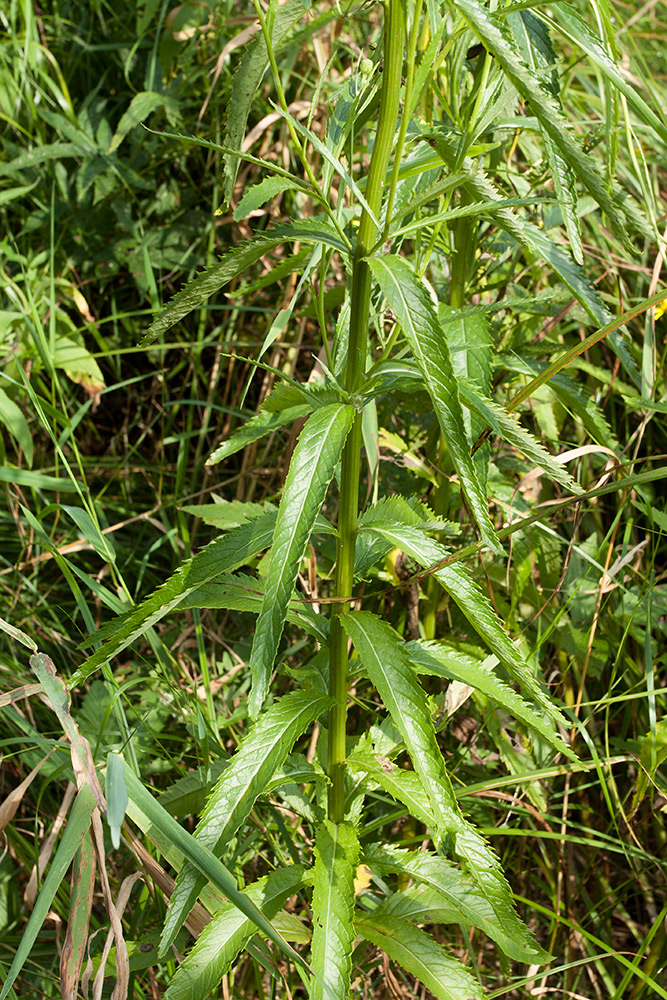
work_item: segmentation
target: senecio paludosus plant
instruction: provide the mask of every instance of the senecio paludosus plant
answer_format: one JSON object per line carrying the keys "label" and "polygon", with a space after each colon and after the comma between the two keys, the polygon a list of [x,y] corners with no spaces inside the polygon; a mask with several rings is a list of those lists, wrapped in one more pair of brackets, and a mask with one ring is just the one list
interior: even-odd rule
{"label": "senecio paludosus plant", "polygon": [[[637,360],[585,272],[577,192],[585,193],[624,243],[653,236],[637,205],[574,132],[562,106],[556,38],[577,46],[603,77],[611,99],[621,96],[640,121],[666,139],[666,128],[617,69],[613,33],[604,4],[594,4],[600,33],[596,35],[571,5],[559,2],[553,17],[541,5],[480,3],[476,0],[398,0],[320,9],[302,0],[254,2],[259,29],[235,67],[223,146],[189,137],[222,153],[225,203],[232,202],[240,160],[265,172],[235,206],[238,222],[281,194],[300,218],[256,233],[179,291],[148,329],[145,347],[261,260],[274,262],[262,288],[300,272],[296,293],[268,330],[264,350],[287,330],[301,299],[310,301],[321,341],[316,368],[306,381],[275,371],[276,383],[260,411],[214,452],[210,465],[298,421],[302,424],[277,506],[234,503],[238,527],[222,532],[140,605],[103,628],[100,645],[70,680],[73,688],[166,616],[188,608],[240,609],[257,615],[250,657],[247,733],[211,788],[188,776],[207,797],[193,836],[173,818],[168,796],[156,801],[129,764],[112,752],[107,761],[108,819],[116,839],[124,815],[140,828],[178,872],[162,930],[160,953],[167,956],[198,901],[212,915],[168,984],[167,1000],[206,998],[247,950],[274,976],[273,995],[289,995],[297,972],[312,1000],[344,1000],[362,981],[364,955],[376,947],[441,1000],[481,1000],[484,974],[510,976],[508,960],[538,967],[550,959],[519,915],[498,855],[461,808],[437,736],[446,714],[444,688],[474,693],[491,717],[511,717],[521,738],[512,758],[501,724],[490,727],[506,761],[574,761],[569,721],[548,689],[528,642],[514,642],[489,597],[478,555],[503,566],[511,533],[518,540],[543,510],[501,526],[521,471],[537,467],[566,504],[582,492],[567,470],[517,418],[516,407],[546,381],[592,436],[599,413],[573,380],[552,377],[587,346],[606,335],[628,378],[638,385]],[[290,114],[280,60],[342,17],[371,28],[373,45],[360,54],[334,52],[306,123]],[[496,351],[494,317],[552,314],[571,300],[596,332],[551,365]],[[297,816],[306,836],[285,834],[284,856],[266,846],[266,875],[242,888],[223,862],[254,810],[268,796]],[[251,101],[268,79],[289,141],[290,169],[242,150]],[[429,463],[407,462],[396,489],[378,461],[378,428],[384,420],[399,439],[403,414],[416,413],[432,450]],[[534,153],[532,180],[509,187],[505,159],[527,133]],[[530,380],[507,407],[492,398],[493,374],[501,367]],[[306,941],[288,944],[277,916],[296,895]],[[449,946],[493,941],[501,964],[461,960]],[[307,557],[319,573],[316,602],[296,587]],[[496,304],[481,301],[491,259],[497,287],[515,289]],[[491,459],[489,432],[516,461],[502,473]],[[422,589],[409,610],[396,596],[406,574]],[[405,847],[385,839],[393,816],[406,823]],[[557,211],[557,225],[544,226],[541,200]],[[284,644],[285,625],[301,631],[297,649]],[[315,755],[295,751],[318,732]]]}

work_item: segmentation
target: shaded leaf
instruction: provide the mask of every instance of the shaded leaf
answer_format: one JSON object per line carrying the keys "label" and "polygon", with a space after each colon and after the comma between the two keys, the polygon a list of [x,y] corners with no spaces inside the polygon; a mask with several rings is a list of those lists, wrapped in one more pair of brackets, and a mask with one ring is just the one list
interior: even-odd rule
{"label": "shaded leaf", "polygon": [[[212,852],[217,852],[223,844],[231,838],[248,816],[256,800],[277,768],[281,766],[289,754],[294,743],[331,704],[330,697],[314,692],[294,691],[277,701],[259,718],[227,765],[208,799],[206,807],[195,833],[196,842]],[[205,878],[199,868],[192,862],[183,867],[177,879],[162,933],[161,954],[168,949],[186,918],[205,882]]]}
{"label": "shaded leaf", "polygon": [[314,891],[312,904],[313,916],[313,933],[311,955],[311,964],[316,977],[311,982],[311,1000],[347,999],[350,991],[351,959],[355,935],[353,915],[355,900],[354,882],[359,856],[359,844],[355,829],[348,823],[335,824],[327,821],[318,830],[315,847]]}

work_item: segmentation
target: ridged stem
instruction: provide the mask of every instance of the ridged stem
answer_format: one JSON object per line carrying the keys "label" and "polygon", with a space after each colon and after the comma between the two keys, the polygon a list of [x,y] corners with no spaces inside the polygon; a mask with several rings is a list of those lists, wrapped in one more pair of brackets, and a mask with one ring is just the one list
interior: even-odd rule
{"label": "ridged stem", "polygon": [[[345,388],[352,393],[359,389],[365,369],[368,347],[368,330],[371,284],[371,275],[366,259],[377,238],[378,229],[372,217],[379,218],[385,181],[398,120],[404,41],[404,18],[401,0],[386,0],[383,72],[378,126],[367,179],[366,196],[371,212],[362,211],[352,267],[351,311]],[[341,619],[350,609],[349,603],[337,605],[331,621],[329,689],[335,700],[329,719],[328,740],[328,774],[331,782],[328,803],[329,818],[334,822],[342,822],[345,810],[344,782],[345,778],[348,656],[346,635]],[[351,596],[353,584],[362,434],[361,413],[356,417],[342,454],[335,590],[336,598]]]}

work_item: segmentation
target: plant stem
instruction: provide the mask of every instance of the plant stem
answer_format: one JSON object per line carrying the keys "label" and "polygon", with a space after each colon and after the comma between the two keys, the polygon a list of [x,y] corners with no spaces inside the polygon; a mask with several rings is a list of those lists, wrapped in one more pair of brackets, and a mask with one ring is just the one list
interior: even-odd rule
{"label": "plant stem", "polygon": [[[384,33],[384,62],[378,126],[368,174],[366,197],[373,214],[379,217],[385,180],[398,120],[404,35],[402,0],[387,0]],[[333,822],[341,822],[344,816],[344,799],[347,681],[348,664],[347,637],[340,618],[351,609],[343,603],[332,616],[329,689],[336,701],[330,713],[328,734],[329,816]],[[363,377],[368,349],[368,325],[371,289],[371,275],[366,259],[377,237],[377,229],[369,213],[363,209],[353,261],[349,342],[345,386],[349,393],[357,390]],[[335,592],[336,598],[352,594],[357,521],[360,461],[362,438],[361,414],[357,414],[342,455]]]}

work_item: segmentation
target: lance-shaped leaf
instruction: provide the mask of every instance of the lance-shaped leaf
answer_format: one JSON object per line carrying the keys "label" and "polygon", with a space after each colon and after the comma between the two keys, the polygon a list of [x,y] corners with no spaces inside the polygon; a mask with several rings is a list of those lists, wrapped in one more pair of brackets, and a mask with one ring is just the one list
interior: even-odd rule
{"label": "lance-shaped leaf", "polygon": [[[436,642],[424,642],[417,640],[407,644],[408,655],[415,669],[419,674],[424,673],[448,678],[470,686],[481,692],[552,744],[558,738],[554,732],[553,727],[511,688],[477,660],[456,650],[445,647]],[[565,753],[568,748],[565,743],[562,748]]]}
{"label": "lance-shaped leaf", "polygon": [[[510,675],[522,688],[555,722],[566,727],[568,723],[542,689],[530,668],[510,639],[489,600],[467,570],[457,563],[433,569],[433,574],[460,609],[471,624],[503,664]],[[434,567],[448,557],[447,550],[418,529],[407,525],[371,524],[364,529],[378,534],[409,555],[425,568]],[[573,759],[573,753],[554,731],[549,741],[556,749]]]}
{"label": "lance-shaped leaf", "polygon": [[[277,701],[257,721],[225,768],[210,796],[194,837],[196,843],[215,853],[234,835],[249,814],[256,800],[273,774],[285,761],[295,742],[330,705],[332,700],[327,696],[310,691],[294,691]],[[178,876],[165,922],[161,942],[161,954],[167,950],[184,922],[206,880],[195,863],[185,863]]]}
{"label": "lance-shaped leaf", "polygon": [[323,222],[316,220],[305,220],[294,225],[277,227],[230,251],[219,262],[195,277],[171,299],[167,306],[155,319],[142,339],[139,346],[146,347],[160,335],[201,305],[238,275],[242,273],[272,249],[289,241],[298,241],[302,243],[326,243],[345,255],[347,248],[334,229]]}
{"label": "lance-shaped leaf", "polygon": [[136,804],[152,826],[192,863],[202,875],[204,882],[209,881],[220,891],[261,931],[280,948],[283,953],[310,974],[310,968],[300,955],[277,933],[258,907],[248,896],[239,890],[235,879],[221,861],[181,826],[159,803],[144,786],[125,762],[125,776],[130,802]]}
{"label": "lance-shaped leaf", "polygon": [[66,874],[75,855],[81,847],[88,832],[93,812],[97,804],[93,791],[87,784],[83,784],[78,793],[64,830],[62,838],[45,878],[26,927],[22,933],[18,947],[0,993],[0,1000],[5,1000],[27,959],[43,923],[46,919],[57,891]]}
{"label": "lance-shaped leaf", "polygon": [[307,416],[311,408],[305,404],[287,409],[278,413],[268,413],[262,412],[251,418],[230,437],[221,443],[212,453],[206,461],[206,466],[213,466],[239,451],[243,450],[246,446],[285,426],[289,425],[299,418]]}
{"label": "lance-shaped leaf", "polygon": [[573,479],[563,464],[552,457],[536,437],[523,427],[514,413],[508,413],[506,409],[479,391],[473,383],[460,379],[459,386],[462,402],[475,412],[503,439],[512,445],[556,481],[576,494],[582,494],[582,489]]}
{"label": "lance-shaped leaf", "polygon": [[332,404],[323,407],[311,415],[301,433],[291,461],[276,521],[262,607],[258,619],[250,659],[253,686],[249,703],[251,716],[258,713],[264,700],[283,629],[288,606],[312,530],[355,415],[354,407],[344,404]]}
{"label": "lance-shaped leaf", "polygon": [[406,807],[410,814],[432,830],[437,828],[430,799],[417,774],[413,771],[400,767],[387,758],[374,753],[367,744],[356,748],[350,756],[348,764],[351,771],[360,771],[368,776],[373,784],[381,787],[395,800],[402,803]]}
{"label": "lance-shaped leaf", "polygon": [[432,805],[441,846],[449,845],[487,901],[499,921],[520,927],[521,923],[515,912],[510,890],[497,857],[481,835],[462,815],[438,744],[433,723],[427,707],[427,699],[407,656],[404,643],[391,627],[369,612],[352,612],[342,616],[344,628],[352,640],[372,682],[380,694],[403,738],[417,773]]}
{"label": "lance-shaped leaf", "polygon": [[137,607],[104,626],[92,639],[102,639],[102,644],[74,673],[67,684],[71,688],[81,684],[91,672],[121,651],[174,608],[192,591],[221,575],[243,565],[270,545],[277,514],[270,512],[257,518],[214,540],[181,565],[167,581]]}
{"label": "lance-shaped leaf", "polygon": [[384,952],[408,972],[417,977],[438,1000],[484,1000],[485,993],[479,983],[459,961],[451,956],[428,934],[407,921],[385,911],[382,905],[372,913],[356,916],[357,931]]}
{"label": "lance-shaped leaf", "polygon": [[[541,79],[544,88],[548,89],[556,105],[562,110],[556,55],[551,40],[548,28],[530,9],[507,14],[507,19],[524,60],[533,72],[536,79]],[[577,206],[577,198],[574,173],[566,160],[542,128],[544,141],[554,183],[554,187],[567,233],[571,251],[578,264],[583,264],[583,251]]]}
{"label": "lance-shaped leaf", "polygon": [[625,218],[643,235],[651,235],[646,223],[628,197],[622,198],[618,189],[610,193],[594,159],[584,151],[570,130],[559,106],[521,57],[512,34],[507,25],[476,0],[450,0],[453,6],[460,12],[494,57],[540,121],[541,126],[592,196],[617,227],[621,236],[625,236]]}
{"label": "lance-shaped leaf", "polygon": [[428,292],[406,261],[392,254],[382,258],[370,259],[368,263],[386,299],[397,318],[409,343],[423,377],[454,464],[460,478],[462,487],[485,542],[496,552],[503,552],[489,515],[487,499],[481,486],[468,444],[456,377],[453,369],[448,347]]}
{"label": "lance-shaped leaf", "polygon": [[347,1000],[350,992],[351,958],[355,935],[353,915],[355,902],[354,880],[358,862],[359,844],[355,828],[345,823],[335,824],[328,821],[319,828],[315,848],[314,893],[312,906],[313,914],[313,929],[311,964],[315,977],[311,983],[311,1000]]}
{"label": "lance-shaped leaf", "polygon": [[[418,881],[432,890],[430,901],[448,909],[450,913],[443,922],[463,922],[478,928],[495,941],[507,956],[517,961],[528,963],[548,961],[548,956],[537,944],[527,927],[513,911],[500,919],[481,890],[468,875],[462,872],[446,859],[426,851],[407,851],[391,846],[374,845],[364,853],[364,861],[375,871],[381,874],[395,873]],[[421,922],[438,922],[424,919]]]}
{"label": "lance-shaped leaf", "polygon": [[[233,903],[223,906],[201,933],[200,937],[177,970],[167,989],[165,1000],[196,1000],[207,997],[215,986],[228,971],[239,953],[256,931],[256,926]],[[276,871],[245,889],[243,893],[270,921],[289,898],[302,887],[303,880],[303,867],[294,865]]]}

